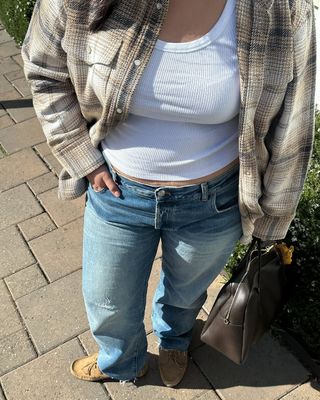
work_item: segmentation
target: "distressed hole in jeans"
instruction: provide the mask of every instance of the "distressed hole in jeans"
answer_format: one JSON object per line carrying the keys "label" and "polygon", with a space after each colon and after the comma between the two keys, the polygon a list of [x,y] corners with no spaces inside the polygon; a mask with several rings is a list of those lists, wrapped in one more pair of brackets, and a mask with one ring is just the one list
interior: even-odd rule
{"label": "distressed hole in jeans", "polygon": [[112,304],[110,299],[106,297],[105,302],[102,303],[98,302],[93,302],[94,305],[100,308],[102,308],[110,310],[115,310],[115,306]]}

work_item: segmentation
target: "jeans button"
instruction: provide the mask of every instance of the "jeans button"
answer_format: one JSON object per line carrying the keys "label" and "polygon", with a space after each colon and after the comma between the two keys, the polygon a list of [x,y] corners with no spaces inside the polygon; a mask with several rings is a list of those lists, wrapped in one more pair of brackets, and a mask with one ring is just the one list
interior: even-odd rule
{"label": "jeans button", "polygon": [[159,197],[162,197],[166,195],[165,189],[164,191],[163,189],[158,192]]}

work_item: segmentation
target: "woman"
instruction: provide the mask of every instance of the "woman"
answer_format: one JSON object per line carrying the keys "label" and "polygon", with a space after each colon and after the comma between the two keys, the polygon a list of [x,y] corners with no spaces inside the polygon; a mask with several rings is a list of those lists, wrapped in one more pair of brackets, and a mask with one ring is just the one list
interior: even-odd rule
{"label": "woman", "polygon": [[312,149],[314,125],[315,47],[315,28],[312,3],[308,0],[200,0],[161,0],[152,2],[144,0],[89,1],[43,0],[37,2],[22,49],[26,76],[31,85],[35,109],[53,153],[64,167],[59,177],[59,199],[74,199],[86,192],[83,240],[83,293],[91,331],[100,348],[98,353],[73,361],[70,371],[80,379],[96,381],[108,378],[128,380],[143,376],[147,371],[147,343],[143,321],[148,278],[160,238],[163,252],[161,277],[153,301],[153,330],[159,341],[159,368],[164,385],[175,387],[183,378],[188,362],[187,352],[195,319],[206,298],[206,289],[223,268],[237,241],[249,244],[253,236],[261,238],[265,243],[283,239],[294,216],[305,178]]}

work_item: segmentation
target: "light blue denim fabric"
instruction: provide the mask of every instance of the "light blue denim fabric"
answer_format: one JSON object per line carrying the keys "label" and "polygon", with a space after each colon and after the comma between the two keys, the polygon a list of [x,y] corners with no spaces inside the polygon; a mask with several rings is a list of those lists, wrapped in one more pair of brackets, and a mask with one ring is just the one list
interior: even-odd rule
{"label": "light blue denim fabric", "polygon": [[90,329],[99,347],[98,363],[99,369],[114,379],[127,380],[134,379],[145,363],[147,355],[147,344],[144,317],[148,281],[160,238],[162,242],[162,269],[159,283],[153,299],[152,320],[154,333],[158,338],[159,346],[166,349],[188,349],[195,320],[207,296],[206,290],[223,268],[242,233],[238,199],[239,166],[209,182],[183,187],[154,187],[135,182],[118,175],[107,162],[110,172],[122,191],[121,197],[116,199],[106,187],[100,192],[95,192],[89,183],[84,218],[83,241],[83,293]]}

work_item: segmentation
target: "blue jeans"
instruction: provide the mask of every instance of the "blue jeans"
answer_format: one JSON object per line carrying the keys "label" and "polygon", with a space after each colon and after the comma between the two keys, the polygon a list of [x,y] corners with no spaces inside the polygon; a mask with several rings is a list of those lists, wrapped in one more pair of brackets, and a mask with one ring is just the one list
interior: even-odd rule
{"label": "blue jeans", "polygon": [[100,192],[95,192],[89,183],[84,216],[83,241],[83,277],[82,285],[84,300],[91,332],[99,347],[98,363],[99,369],[114,379],[127,380],[135,378],[147,359],[147,344],[144,317],[148,281],[160,238],[162,242],[162,268],[159,282],[153,299],[152,319],[153,329],[161,348],[187,350],[191,340],[193,324],[207,296],[207,289],[215,278],[220,273],[242,234],[241,221],[238,203],[238,188],[239,166],[219,177],[205,183],[181,187],[154,187],[129,180],[116,173],[108,162],[109,170],[122,192],[122,196],[116,199],[106,187]]}

